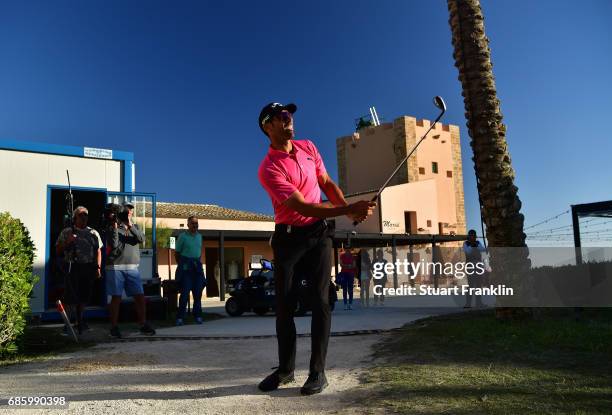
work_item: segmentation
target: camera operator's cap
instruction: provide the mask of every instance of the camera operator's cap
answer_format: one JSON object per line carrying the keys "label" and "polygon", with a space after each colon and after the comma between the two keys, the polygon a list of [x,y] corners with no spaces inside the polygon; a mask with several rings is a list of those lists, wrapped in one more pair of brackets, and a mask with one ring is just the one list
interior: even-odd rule
{"label": "camera operator's cap", "polygon": [[292,103],[285,105],[278,103],[274,102],[266,105],[261,111],[259,117],[259,126],[261,130],[265,133],[263,125],[271,119],[275,115],[285,110],[293,114],[297,111],[297,106]]}
{"label": "camera operator's cap", "polygon": [[134,205],[130,204],[132,203],[126,202],[122,204],[124,205],[123,206],[130,209],[134,209]]}

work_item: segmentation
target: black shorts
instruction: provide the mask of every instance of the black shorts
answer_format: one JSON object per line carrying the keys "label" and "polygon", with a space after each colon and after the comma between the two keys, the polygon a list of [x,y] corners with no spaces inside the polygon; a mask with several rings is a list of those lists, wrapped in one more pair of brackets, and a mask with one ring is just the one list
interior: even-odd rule
{"label": "black shorts", "polygon": [[71,272],[65,276],[64,283],[65,281],[64,302],[67,304],[86,304],[90,302],[94,281],[97,274],[97,264],[93,263],[82,264],[80,263],[72,263],[71,268]]}

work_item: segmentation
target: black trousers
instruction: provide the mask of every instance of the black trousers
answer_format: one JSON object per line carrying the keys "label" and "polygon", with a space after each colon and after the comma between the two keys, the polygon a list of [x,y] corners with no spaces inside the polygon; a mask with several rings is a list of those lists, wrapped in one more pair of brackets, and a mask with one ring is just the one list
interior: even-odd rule
{"label": "black trousers", "polygon": [[73,262],[70,267],[70,273],[64,276],[65,289],[64,294],[64,302],[69,305],[84,304],[90,303],[95,277],[96,279],[97,267],[97,263],[79,263]]}
{"label": "black trousers", "polygon": [[296,346],[296,330],[294,320],[294,315],[298,298],[298,285],[302,279],[308,279],[310,300],[312,310],[311,333],[311,349],[310,372],[320,372],[324,371],[331,324],[331,313],[329,305],[329,287],[331,276],[331,249],[332,243],[330,236],[333,231],[324,220],[304,227],[277,225],[272,240],[272,246],[274,254],[274,269],[276,300],[276,325],[279,359],[279,371],[285,373],[292,372],[295,368]]}

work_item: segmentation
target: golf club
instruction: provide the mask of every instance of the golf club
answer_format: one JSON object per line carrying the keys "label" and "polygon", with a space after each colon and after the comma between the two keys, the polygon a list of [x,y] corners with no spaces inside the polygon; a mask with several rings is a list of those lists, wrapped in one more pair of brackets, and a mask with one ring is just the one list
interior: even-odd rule
{"label": "golf club", "polygon": [[57,310],[62,318],[64,322],[65,325],[67,325],[76,343],[79,343],[77,336],[68,317],[64,307],[60,299],[56,301]]}
{"label": "golf club", "polygon": [[[382,192],[397,173],[404,163],[406,163],[408,159],[416,150],[420,144],[426,137],[430,131],[434,128],[435,124],[439,121],[444,114],[446,110],[446,105],[442,97],[436,95],[433,99],[435,106],[439,108],[441,112],[435,120],[431,123],[429,128],[417,143],[401,162],[397,166],[388,178],[380,188],[376,194],[371,200],[373,202],[377,200]],[[352,226],[356,226],[359,222],[354,221]]]}

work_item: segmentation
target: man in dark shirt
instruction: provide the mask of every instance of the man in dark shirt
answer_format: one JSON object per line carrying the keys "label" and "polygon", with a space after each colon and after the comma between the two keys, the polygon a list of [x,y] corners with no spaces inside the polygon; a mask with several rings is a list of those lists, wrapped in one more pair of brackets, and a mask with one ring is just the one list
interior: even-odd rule
{"label": "man in dark shirt", "polygon": [[[87,303],[89,303],[95,278],[100,278],[101,274],[100,270],[102,241],[97,231],[88,226],[88,209],[80,205],[73,211],[73,226],[63,229],[56,242],[56,254],[64,257],[65,283],[64,300],[69,317],[75,312],[76,316],[77,327],[79,334],[89,329],[84,318],[84,310]],[[64,334],[68,334],[69,326],[64,326]]]}
{"label": "man in dark shirt", "polygon": [[[477,264],[483,261],[482,253],[485,252],[485,248],[480,243],[477,239],[476,231],[472,229],[468,233],[468,240],[464,242],[463,248],[466,258],[466,263]],[[469,288],[480,288],[482,285],[482,276],[470,274],[467,276]],[[472,308],[472,295],[468,292],[466,295],[466,303],[464,308]],[[483,307],[482,299],[480,295],[476,295],[475,298],[476,307]]]}

